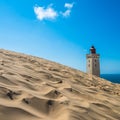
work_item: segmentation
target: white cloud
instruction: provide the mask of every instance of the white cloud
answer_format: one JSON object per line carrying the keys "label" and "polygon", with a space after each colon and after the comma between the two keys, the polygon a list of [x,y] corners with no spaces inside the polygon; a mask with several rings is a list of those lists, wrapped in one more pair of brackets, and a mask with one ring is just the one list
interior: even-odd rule
{"label": "white cloud", "polygon": [[36,6],[34,7],[34,11],[37,17],[37,19],[41,20],[48,19],[55,19],[58,15],[57,11],[54,10],[50,4],[47,8]]}
{"label": "white cloud", "polygon": [[65,3],[64,7],[69,8],[67,9],[71,9],[73,7],[74,3]]}
{"label": "white cloud", "polygon": [[61,14],[65,17],[66,17],[70,16],[71,10],[66,10],[65,12],[61,12]]}
{"label": "white cloud", "polygon": [[71,11],[73,7],[74,3],[65,3],[64,7],[68,9],[64,12],[61,12],[61,14],[65,17],[71,16],[70,15]]}
{"label": "white cloud", "polygon": [[64,6],[67,10],[65,11],[64,12],[55,10],[52,8],[53,4],[48,5],[48,7],[47,8],[39,6],[35,6],[34,9],[34,11],[38,20],[42,20],[41,21],[45,19],[54,19],[59,16],[62,15],[63,17],[67,17],[70,16],[71,11],[73,7],[74,3],[65,3]]}

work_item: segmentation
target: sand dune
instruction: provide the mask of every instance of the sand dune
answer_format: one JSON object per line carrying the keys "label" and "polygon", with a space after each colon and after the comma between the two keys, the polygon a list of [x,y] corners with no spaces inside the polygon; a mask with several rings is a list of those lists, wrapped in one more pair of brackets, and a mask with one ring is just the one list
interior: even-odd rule
{"label": "sand dune", "polygon": [[0,120],[120,120],[120,84],[114,84],[105,80],[82,72],[53,62],[36,57],[9,51],[1,49],[0,52]]}

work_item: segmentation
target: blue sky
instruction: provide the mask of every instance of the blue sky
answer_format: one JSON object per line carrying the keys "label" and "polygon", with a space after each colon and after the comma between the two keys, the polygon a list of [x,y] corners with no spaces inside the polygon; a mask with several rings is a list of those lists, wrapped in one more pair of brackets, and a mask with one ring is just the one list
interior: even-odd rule
{"label": "blue sky", "polygon": [[72,67],[76,68],[83,71],[86,71],[86,55],[89,51],[90,46],[93,45],[96,47],[97,51],[101,56],[100,60],[101,62],[101,73],[120,73],[120,6],[120,0],[61,0],[63,1],[57,0],[0,0],[0,48],[2,48],[10,50],[29,54],[51,60]]}

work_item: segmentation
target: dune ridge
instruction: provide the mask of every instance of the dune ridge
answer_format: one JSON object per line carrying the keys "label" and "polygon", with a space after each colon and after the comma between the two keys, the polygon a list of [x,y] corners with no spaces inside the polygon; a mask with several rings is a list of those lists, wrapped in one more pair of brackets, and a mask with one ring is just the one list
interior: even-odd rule
{"label": "dune ridge", "polygon": [[0,120],[120,120],[120,84],[114,84],[101,78],[84,73],[80,71],[60,64],[40,58],[15,52],[0,49]]}

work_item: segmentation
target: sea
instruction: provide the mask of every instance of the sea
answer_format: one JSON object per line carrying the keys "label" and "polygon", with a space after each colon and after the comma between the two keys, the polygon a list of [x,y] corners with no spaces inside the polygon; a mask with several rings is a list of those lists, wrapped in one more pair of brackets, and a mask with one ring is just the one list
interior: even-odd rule
{"label": "sea", "polygon": [[107,79],[107,80],[112,82],[115,83],[119,83],[120,85],[120,74],[101,74],[101,78]]}

